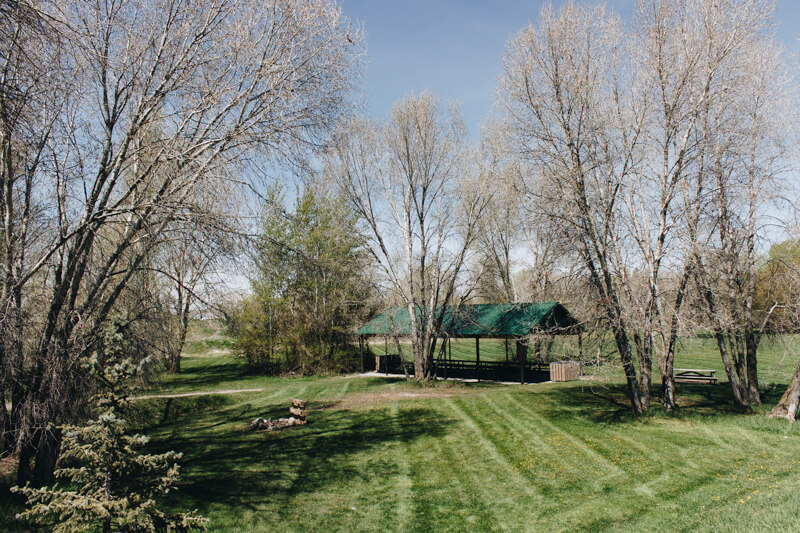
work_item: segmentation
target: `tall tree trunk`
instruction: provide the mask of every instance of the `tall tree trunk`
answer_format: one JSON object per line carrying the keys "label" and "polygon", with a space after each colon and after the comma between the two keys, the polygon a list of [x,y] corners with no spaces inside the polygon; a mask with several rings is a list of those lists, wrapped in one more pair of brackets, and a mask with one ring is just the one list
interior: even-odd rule
{"label": "tall tree trunk", "polygon": [[728,339],[726,339],[726,331],[721,324],[717,308],[717,302],[714,292],[709,288],[708,277],[705,272],[705,268],[700,257],[695,256],[695,281],[698,290],[701,294],[706,305],[707,314],[713,325],[715,338],[727,377],[728,377],[736,407],[743,410],[749,409],[748,395],[742,391],[740,380],[743,376],[734,366],[728,348]]}
{"label": "tall tree trunk", "polygon": [[612,327],[617,348],[619,352],[626,378],[628,393],[634,414],[641,415],[645,413],[649,408],[650,395],[648,390],[641,387],[633,362],[630,344],[625,328],[618,325]]}
{"label": "tall tree trunk", "polygon": [[664,355],[664,370],[662,376],[662,384],[663,406],[666,411],[673,411],[677,406],[675,396],[674,365],[675,352],[678,333],[678,313],[682,306],[687,286],[691,272],[691,268],[688,264],[685,268],[679,284],[669,330],[667,344]]}
{"label": "tall tree trunk", "polygon": [[35,448],[32,442],[28,439],[23,438],[23,441],[20,447],[18,459],[16,484],[19,486],[23,486],[31,481],[31,464],[36,452]]}
{"label": "tall tree trunk", "polygon": [[666,411],[673,411],[677,406],[675,396],[674,365],[675,347],[675,340],[677,328],[677,314],[673,316],[670,335],[664,359],[664,371],[662,375],[662,386],[663,406]]}
{"label": "tall tree trunk", "polygon": [[[432,379],[432,355],[431,340],[429,339],[429,335],[425,335],[422,342],[420,342],[416,350],[414,365],[415,367],[415,379],[418,381],[428,381]],[[433,342],[435,343],[435,338]]]}
{"label": "tall tree trunk", "polygon": [[761,405],[762,403],[760,395],[757,368],[757,354],[758,340],[751,324],[749,324],[745,333],[746,359],[746,371],[748,387],[749,401],[750,405]]}
{"label": "tall tree trunk", "polygon": [[61,441],[60,434],[56,430],[42,429],[40,433],[34,464],[34,473],[33,477],[36,483],[43,484],[51,484],[54,478],[54,472],[59,454]]}
{"label": "tall tree trunk", "polygon": [[735,371],[730,359],[724,334],[720,328],[716,328],[715,336],[726,374],[729,380],[734,398],[734,402],[738,409],[749,409],[749,404],[746,395],[743,394],[740,384],[737,372]]}
{"label": "tall tree trunk", "polygon": [[179,322],[179,337],[177,345],[173,347],[170,363],[170,371],[174,373],[180,373],[181,369],[181,355],[186,339],[188,331],[190,299],[187,297],[185,302],[180,311]]}

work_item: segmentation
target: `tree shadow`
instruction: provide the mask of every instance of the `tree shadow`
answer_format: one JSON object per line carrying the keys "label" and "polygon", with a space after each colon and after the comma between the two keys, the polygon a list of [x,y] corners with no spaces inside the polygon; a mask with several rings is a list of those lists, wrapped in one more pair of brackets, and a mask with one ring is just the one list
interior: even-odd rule
{"label": "tree shadow", "polygon": [[[715,384],[677,384],[676,391],[676,400],[679,407],[673,415],[678,416],[714,416],[730,414],[754,413],[750,410],[743,410],[735,405],[730,384],[726,382],[719,382]],[[766,387],[762,387],[760,391],[762,406],[769,407],[774,406],[780,399],[787,385],[771,385]]]}
{"label": "tree shadow", "polygon": [[154,451],[174,449],[183,453],[181,485],[174,501],[187,508],[198,508],[201,512],[213,502],[256,509],[266,503],[304,493],[313,493],[331,486],[342,486],[354,478],[392,475],[396,466],[391,462],[354,466],[351,456],[372,449],[385,447],[392,443],[407,443],[424,436],[443,436],[452,421],[442,419],[434,410],[421,408],[403,409],[391,414],[388,410],[312,410],[310,424],[272,432],[249,430],[249,422],[258,415],[267,418],[287,417],[285,406],[257,410],[247,403],[203,418],[202,426],[193,426],[184,434],[180,425],[169,423],[160,427],[161,438],[155,439],[149,447]]}
{"label": "tree shadow", "polygon": [[546,396],[550,405],[544,409],[548,417],[555,419],[572,418],[581,418],[599,424],[610,425],[628,422],[635,419],[624,385],[605,384],[601,387],[589,386],[584,382],[574,382],[574,384],[562,384],[558,387],[552,387],[545,390],[534,389],[529,391],[530,395]]}
{"label": "tree shadow", "polygon": [[[551,405],[546,410],[548,416],[554,418],[581,418],[594,423],[611,425],[638,420],[633,413],[627,392],[627,387],[623,384],[606,383],[601,386],[588,386],[583,382],[576,382],[571,385],[564,384],[557,388],[526,391],[532,395],[546,395]],[[678,408],[671,412],[664,411],[660,384],[654,384],[651,395],[651,407],[645,418],[661,417],[690,418],[740,414],[753,411],[743,411],[734,404],[730,386],[727,382],[712,384],[677,384],[676,397]],[[786,388],[772,385],[762,389],[762,403],[766,406],[771,406],[777,403]],[[537,401],[532,396],[531,401]]]}
{"label": "tree shadow", "polygon": [[187,387],[208,387],[220,384],[226,382],[241,381],[253,377],[248,371],[247,366],[238,362],[221,362],[200,366],[184,368],[179,374],[170,375],[169,380],[160,385],[159,389],[171,389]]}

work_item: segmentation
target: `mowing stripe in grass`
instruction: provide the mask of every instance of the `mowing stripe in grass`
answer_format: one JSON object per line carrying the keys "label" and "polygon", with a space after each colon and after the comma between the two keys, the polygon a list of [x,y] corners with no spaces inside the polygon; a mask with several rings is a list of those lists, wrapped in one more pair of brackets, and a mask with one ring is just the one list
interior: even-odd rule
{"label": "mowing stripe in grass", "polygon": [[740,446],[738,444],[730,444],[717,433],[705,424],[695,424],[692,429],[700,432],[716,445],[719,448],[738,454],[740,451]]}
{"label": "mowing stripe in grass", "polygon": [[558,460],[560,457],[545,441],[541,436],[541,431],[537,432],[532,429],[534,427],[525,418],[518,415],[509,413],[507,407],[510,397],[510,393],[505,393],[502,397],[505,401],[505,407],[498,405],[498,398],[494,398],[490,396],[484,398],[487,403],[495,413],[492,423],[498,423],[501,418],[506,422],[503,427],[504,433],[511,436],[516,441],[520,441],[520,445],[526,449],[535,449],[538,455],[546,455],[554,461]]}
{"label": "mowing stripe in grass", "polygon": [[[379,378],[239,378],[237,372],[225,371],[218,382],[210,378],[228,368],[218,362],[158,392],[183,392],[191,389],[265,387],[264,393],[155,402],[157,419],[163,406],[164,420],[148,429],[158,452],[169,448],[186,452],[180,507],[197,507],[213,520],[211,528],[218,531],[612,531],[798,531],[800,460],[796,460],[800,431],[766,418],[731,413],[726,399],[707,388],[685,389],[688,404],[675,418],[657,413],[643,421],[619,414],[625,409],[603,401],[579,384],[520,386],[455,385],[461,395],[403,400],[404,393],[418,390],[404,381]],[[289,396],[311,400],[310,426],[273,434],[258,434],[246,431],[251,416],[286,416]],[[343,396],[353,399],[334,409],[316,409],[321,399],[336,401]],[[625,385],[618,376],[602,395],[620,396]]]}
{"label": "mowing stripe in grass", "polygon": [[393,403],[389,412],[397,431],[397,435],[392,445],[393,451],[392,458],[396,466],[396,472],[392,477],[396,488],[394,493],[395,503],[393,509],[395,516],[392,521],[383,522],[397,525],[399,530],[403,530],[412,522],[414,510],[414,501],[412,496],[413,482],[409,474],[408,451],[400,439],[403,429],[399,423],[399,411],[397,403]]}
{"label": "mowing stripe in grass", "polygon": [[735,433],[741,435],[748,445],[756,447],[765,452],[773,452],[775,446],[766,442],[762,431],[748,429],[741,427],[737,427],[733,429]]}
{"label": "mowing stripe in grass", "polygon": [[[519,472],[511,460],[514,454],[502,450],[498,442],[506,433],[502,431],[487,431],[485,425],[485,418],[483,413],[479,414],[474,413],[460,400],[455,400],[447,397],[447,404],[458,418],[462,420],[475,436],[479,437],[478,442],[485,452],[477,455],[482,459],[490,458],[502,468],[487,468],[483,476],[499,477],[499,472],[507,472],[512,475],[517,486],[524,492],[526,497],[535,502],[539,502],[543,498],[530,483],[529,479]],[[478,402],[472,401],[473,405],[477,406]],[[482,403],[486,403],[484,398]]]}
{"label": "mowing stripe in grass", "polygon": [[[445,442],[448,446],[442,450],[451,473],[458,478],[458,487],[449,487],[450,492],[457,488],[460,499],[468,499],[469,505],[457,510],[463,521],[462,529],[475,531],[508,530],[508,516],[529,516],[530,510],[525,508],[525,502],[539,499],[527,480],[517,474],[509,463],[474,423],[471,417],[451,398],[446,398],[443,404],[467,429],[471,437],[472,446],[456,435],[446,437]],[[514,482],[509,486],[508,477],[504,474],[510,474]],[[492,488],[503,487],[501,492],[493,491]],[[524,496],[517,495],[520,491],[524,492]],[[450,519],[451,529],[455,523]]]}
{"label": "mowing stripe in grass", "polygon": [[[459,447],[450,439],[440,440],[432,444],[431,451],[435,451],[435,481],[437,486],[432,487],[426,494],[420,490],[420,496],[429,501],[434,500],[428,507],[436,507],[432,513],[423,506],[420,514],[416,515],[411,529],[441,531],[452,530],[454,523],[468,524],[476,530],[488,530],[497,517],[485,510],[485,495],[475,490],[479,476],[469,468],[465,468],[463,454],[456,451]],[[421,463],[419,476],[423,479],[431,475],[431,464]],[[428,472],[422,472],[427,466]]]}
{"label": "mowing stripe in grass", "polygon": [[276,403],[281,405],[285,404],[287,417],[290,398],[294,397],[298,397],[302,399],[304,393],[308,388],[308,384],[304,383],[298,389],[298,384],[290,381],[285,383],[266,394],[262,398],[270,403]]}
{"label": "mowing stripe in grass", "polygon": [[590,447],[584,442],[565,430],[560,428],[545,418],[530,407],[521,402],[517,397],[512,396],[508,399],[522,410],[529,414],[531,419],[536,421],[539,425],[548,429],[552,432],[561,435],[576,447],[584,452],[589,457],[609,471],[607,475],[611,476],[620,475],[625,475],[625,471]]}

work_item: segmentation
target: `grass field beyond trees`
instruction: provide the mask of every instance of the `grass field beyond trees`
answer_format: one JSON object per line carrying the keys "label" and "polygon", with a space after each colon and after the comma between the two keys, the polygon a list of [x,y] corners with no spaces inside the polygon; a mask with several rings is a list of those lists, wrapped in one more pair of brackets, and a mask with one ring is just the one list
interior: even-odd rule
{"label": "grass field beyond trees", "polygon": [[[608,378],[558,384],[518,385],[445,383],[423,387],[394,378],[374,377],[281,378],[248,376],[244,361],[215,350],[185,358],[183,374],[167,377],[151,392],[163,394],[236,389],[262,389],[245,393],[143,400],[132,422],[151,437],[152,452],[173,449],[184,453],[181,485],[171,502],[182,509],[196,509],[211,520],[210,531],[795,531],[800,529],[800,456],[800,430],[782,420],[767,420],[765,408],[752,416],[733,413],[728,385],[678,385],[679,413],[667,417],[656,406],[648,418],[632,418],[618,369]],[[291,396],[309,400],[309,425],[270,433],[249,431],[249,422],[256,417],[286,417]],[[761,358],[764,374],[788,380],[789,360],[778,347],[763,350]],[[714,362],[699,356],[680,360],[680,365],[705,367]],[[766,386],[766,405],[774,404],[782,392],[781,386]],[[14,506],[3,505],[5,515],[14,513]]]}
{"label": "grass field beyond trees", "polygon": [[[797,365],[797,354],[800,354],[800,335],[783,335],[764,338],[758,349],[759,363],[759,375],[761,384],[786,383]],[[721,382],[727,380],[715,340],[708,336],[692,338],[683,338],[679,340],[676,352],[675,368],[715,369]],[[552,346],[550,360],[576,359],[578,351],[576,336],[557,336]],[[504,341],[499,339],[480,339],[480,361],[501,361],[505,359],[505,350]],[[451,340],[452,359],[475,361],[475,339],[462,338]],[[371,352],[381,356],[388,347],[389,353],[397,353],[396,345],[390,342],[387,348],[382,338],[374,338],[369,345]],[[598,367],[584,365],[584,372],[589,374],[598,373],[605,375],[610,373],[622,375],[617,365],[605,365]],[[610,355],[611,362],[618,363],[616,353],[608,354],[613,348],[613,340],[609,334],[602,351],[602,361],[607,363]],[[597,342],[584,342],[584,361],[592,361],[596,356]],[[401,342],[404,358],[411,361],[410,347]],[[509,343],[509,357],[513,360],[515,352],[514,341]],[[657,368],[653,369],[656,381],[660,382]],[[533,356],[529,346],[529,358]]]}

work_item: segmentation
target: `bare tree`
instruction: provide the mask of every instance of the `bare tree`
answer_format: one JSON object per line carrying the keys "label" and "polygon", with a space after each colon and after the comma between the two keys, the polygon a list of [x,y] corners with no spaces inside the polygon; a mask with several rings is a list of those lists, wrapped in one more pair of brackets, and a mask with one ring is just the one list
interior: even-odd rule
{"label": "bare tree", "polygon": [[[181,354],[185,344],[192,314],[199,308],[214,309],[213,299],[219,294],[216,285],[225,285],[218,274],[225,260],[232,256],[236,247],[236,229],[225,219],[220,220],[217,214],[205,210],[198,210],[201,220],[183,222],[174,226],[166,233],[165,238],[158,248],[155,268],[163,281],[163,289],[168,301],[166,318],[172,333],[165,360],[168,369],[172,372],[179,373],[181,369]],[[215,219],[218,224],[209,224]],[[206,215],[212,215],[210,220]]]}
{"label": "bare tree", "polygon": [[[634,172],[624,195],[623,221],[640,258],[639,262],[647,288],[640,298],[630,299],[644,304],[634,307],[642,334],[636,348],[657,353],[662,377],[664,407],[669,410],[675,407],[673,364],[681,314],[695,262],[691,255],[697,243],[697,227],[704,213],[703,180],[696,174],[706,157],[703,138],[709,124],[706,118],[709,110],[719,106],[735,71],[734,60],[748,51],[746,42],[764,29],[768,11],[752,2],[722,5],[700,1],[678,3],[668,0],[639,3],[630,54],[639,59],[635,66],[637,78],[643,82],[641,97],[650,103],[643,107],[646,119],[642,142],[643,154],[641,167]],[[625,283],[632,287],[637,280],[629,279]]]}
{"label": "bare tree", "polygon": [[[73,421],[83,402],[80,358],[98,350],[101,324],[117,310],[120,298],[174,222],[192,219],[194,194],[200,184],[227,177],[219,170],[257,148],[272,157],[290,156],[319,142],[347,105],[361,50],[359,32],[349,27],[337,6],[327,0],[254,2],[250,0],[216,1],[159,0],[152,2],[70,0],[56,3],[3,2],[3,41],[0,113],[4,157],[0,214],[5,222],[2,281],[4,339],[17,339],[3,344],[3,381],[11,391],[11,411],[0,401],[0,412],[4,421],[4,452],[19,451],[19,482],[25,483],[33,459],[36,478],[45,479],[52,473],[60,440],[55,426]],[[42,320],[23,323],[20,318],[35,301]]]}
{"label": "bare tree", "polygon": [[[649,408],[651,361],[647,352],[632,349],[625,297],[617,280],[625,272],[623,232],[619,220],[622,188],[639,162],[638,143],[643,123],[642,114],[633,112],[628,106],[633,99],[626,88],[635,87],[619,55],[621,29],[618,18],[608,15],[603,8],[582,8],[569,3],[558,14],[550,8],[543,8],[537,27],[528,26],[509,43],[499,90],[499,103],[507,120],[511,146],[521,157],[525,164],[523,185],[533,208],[573,245],[596,291],[606,319],[612,330],[623,365],[634,412],[643,413]],[[633,356],[638,355],[638,365],[634,365]]]}
{"label": "bare tree", "polygon": [[518,168],[514,160],[508,157],[508,152],[502,145],[503,138],[497,127],[490,126],[483,131],[481,145],[477,153],[477,171],[483,175],[478,178],[482,182],[492,183],[493,192],[488,199],[484,215],[479,219],[477,227],[476,256],[477,263],[474,274],[477,296],[489,302],[518,302],[513,272],[514,264],[512,254],[519,249],[523,230],[522,225],[522,204],[514,186],[517,178]]}
{"label": "bare tree", "polygon": [[434,377],[433,361],[437,337],[440,333],[446,305],[458,303],[462,271],[471,245],[476,237],[476,224],[490,196],[478,176],[464,164],[471,158],[464,144],[464,132],[459,113],[454,109],[445,110],[434,95],[423,93],[418,96],[409,96],[394,105],[390,121],[378,124],[356,119],[348,125],[328,159],[328,170],[363,221],[364,233],[381,274],[385,288],[401,300],[411,316],[411,340],[416,380],[428,380]]}
{"label": "bare tree", "polygon": [[706,190],[705,195],[695,194],[700,205],[700,217],[706,221],[691,232],[689,242],[694,255],[692,264],[693,276],[728,377],[736,405],[742,408],[761,403],[758,383],[757,348],[772,314],[779,304],[775,300],[765,309],[756,309],[754,304],[762,247],[769,237],[770,229],[783,224],[773,213],[778,205],[782,177],[787,169],[787,153],[792,111],[790,101],[791,87],[781,53],[764,29],[769,27],[773,2],[748,2],[737,6],[738,10],[708,10],[715,16],[712,21],[703,20],[705,27],[717,29],[708,33],[707,42],[726,52],[718,60],[723,76],[716,80],[715,98],[708,100],[699,113],[702,157],[697,160],[695,190]]}
{"label": "bare tree", "polygon": [[[766,108],[777,110],[774,97],[768,102],[766,77],[778,68],[769,37],[763,34],[771,16],[769,2],[656,1],[640,3],[633,32],[624,32],[617,19],[600,8],[582,8],[568,3],[559,13],[544,9],[537,27],[525,28],[509,45],[499,93],[514,148],[529,168],[525,182],[530,204],[574,245],[599,296],[599,303],[613,332],[626,376],[634,411],[641,414],[650,404],[651,363],[658,361],[662,376],[665,409],[675,407],[672,369],[682,310],[691,279],[699,280],[710,272],[700,249],[707,249],[711,233],[726,227],[720,202],[723,182],[716,180],[713,194],[710,173],[736,163],[737,175],[774,176],[781,156],[772,138],[742,144],[744,130],[756,134],[748,122],[763,122]],[[750,205],[756,210],[765,189],[750,187],[754,203],[730,201],[731,205]],[[723,285],[710,280],[698,284],[705,288]],[[754,266],[757,247],[747,245]],[[761,69],[746,66],[761,57]],[[717,300],[709,317],[719,317]],[[752,148],[749,157],[740,151],[742,145]]]}

